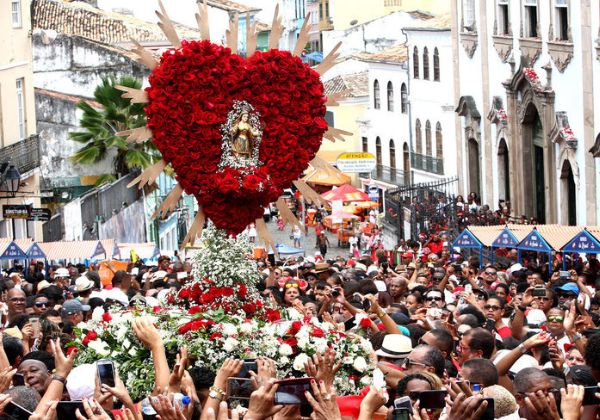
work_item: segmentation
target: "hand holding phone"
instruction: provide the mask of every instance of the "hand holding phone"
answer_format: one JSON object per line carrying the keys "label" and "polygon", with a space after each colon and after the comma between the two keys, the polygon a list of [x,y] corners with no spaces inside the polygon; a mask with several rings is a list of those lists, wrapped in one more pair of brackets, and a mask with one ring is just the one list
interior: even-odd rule
{"label": "hand holding phone", "polygon": [[113,362],[109,360],[104,359],[97,362],[97,370],[101,385],[106,385],[109,387],[115,387],[115,370]]}

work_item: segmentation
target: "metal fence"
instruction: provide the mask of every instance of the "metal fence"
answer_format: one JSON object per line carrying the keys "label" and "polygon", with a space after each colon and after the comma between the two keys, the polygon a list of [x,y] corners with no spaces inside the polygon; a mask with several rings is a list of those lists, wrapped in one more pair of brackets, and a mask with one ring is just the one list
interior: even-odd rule
{"label": "metal fence", "polygon": [[42,225],[44,242],[48,242],[59,241],[63,239],[63,218],[62,213],[56,213],[50,220],[46,222]]}
{"label": "metal fence", "polygon": [[396,230],[399,239],[417,238],[418,233],[444,230],[452,236],[458,235],[458,226],[455,207],[455,201],[458,185],[458,178],[454,177],[428,183],[423,183],[401,186],[397,189],[386,193],[386,209],[385,222]]}
{"label": "metal fence", "polygon": [[411,164],[414,169],[421,170],[439,175],[443,175],[444,171],[443,159],[425,155],[415,153],[411,153]]}

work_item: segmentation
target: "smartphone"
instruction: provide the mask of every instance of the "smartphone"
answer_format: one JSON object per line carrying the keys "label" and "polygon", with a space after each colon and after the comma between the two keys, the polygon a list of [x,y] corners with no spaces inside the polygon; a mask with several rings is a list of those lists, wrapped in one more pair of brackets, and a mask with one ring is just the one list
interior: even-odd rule
{"label": "smartphone", "polygon": [[58,420],[71,420],[76,418],[76,412],[79,408],[79,412],[85,417],[85,411],[83,407],[83,403],[80,399],[79,401],[59,401],[56,408],[56,414]]}
{"label": "smartphone", "polygon": [[429,391],[422,391],[417,393],[417,399],[419,400],[419,404],[420,408],[429,409],[440,409],[444,408],[446,404],[445,399],[447,394],[447,390],[433,390]]}
{"label": "smartphone", "polygon": [[559,273],[560,278],[564,278],[567,279],[571,277],[571,273],[568,271],[564,271],[560,270]]}
{"label": "smartphone", "polygon": [[480,418],[480,420],[493,420],[495,419],[494,410],[495,410],[494,405],[494,399],[492,398],[483,398],[482,401],[487,401],[488,405],[487,405],[486,409]]}
{"label": "smartphone", "polygon": [[595,393],[599,392],[598,391],[598,387],[596,386],[590,386],[588,387],[584,387],[584,396],[582,405],[585,406],[592,405],[596,405],[600,404],[600,399],[595,398]]}
{"label": "smartphone", "polygon": [[369,311],[371,307],[371,301],[369,299],[365,298],[362,302],[362,306],[364,311]]}
{"label": "smartphone", "polygon": [[535,287],[532,292],[532,296],[535,297],[545,297],[546,295],[546,288],[544,287]]}
{"label": "smartphone", "polygon": [[25,384],[24,375],[20,373],[15,373],[12,380],[13,386],[25,386]]}
{"label": "smartphone", "polygon": [[34,337],[38,337],[40,332],[41,327],[40,326],[40,322],[39,317],[30,317],[29,319],[32,326]]}
{"label": "smartphone", "polygon": [[115,387],[115,373],[113,361],[104,359],[97,361],[97,370],[100,381],[100,384],[106,385],[110,387]]}
{"label": "smartphone", "polygon": [[3,414],[9,418],[16,420],[27,420],[34,414],[11,400],[4,409]]}
{"label": "smartphone", "polygon": [[306,397],[305,392],[307,391],[311,392],[311,381],[315,378],[293,378],[277,381],[278,388],[275,394],[275,405],[306,405],[310,406]]}
{"label": "smartphone", "polygon": [[179,280],[186,279],[188,277],[188,273],[184,271],[185,272],[178,272],[177,275],[177,279]]}
{"label": "smartphone", "polygon": [[442,314],[442,310],[439,308],[428,308],[427,311],[426,316],[431,319],[437,319],[441,318]]}
{"label": "smartphone", "polygon": [[387,385],[386,384],[385,377],[383,373],[379,368],[375,368],[373,371],[372,378],[372,385],[379,389],[385,389]]}
{"label": "smartphone", "polygon": [[251,379],[247,378],[228,378],[226,392],[226,396],[228,401],[236,401],[240,405],[247,408],[248,406],[251,395],[254,390],[254,387]]}
{"label": "smartphone", "polygon": [[394,409],[397,410],[401,410],[405,411],[410,415],[414,414],[413,413],[412,406],[412,402],[409,396],[404,396],[394,400]]}
{"label": "smartphone", "polygon": [[466,286],[465,284],[464,291],[468,294],[472,293],[473,289],[471,284],[467,284]]}
{"label": "smartphone", "polygon": [[251,376],[250,373],[251,372],[257,373],[257,364],[256,359],[244,359],[242,368],[241,369],[239,375],[239,377],[244,378],[248,378]]}

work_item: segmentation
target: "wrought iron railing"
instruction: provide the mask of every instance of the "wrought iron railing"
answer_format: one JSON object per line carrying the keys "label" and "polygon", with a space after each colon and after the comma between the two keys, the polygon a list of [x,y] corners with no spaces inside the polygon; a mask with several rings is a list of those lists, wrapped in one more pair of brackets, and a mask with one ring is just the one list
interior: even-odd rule
{"label": "wrought iron railing", "polygon": [[391,184],[399,186],[404,185],[408,182],[408,178],[407,174],[403,171],[398,169],[382,165],[377,165],[375,169],[371,173],[371,178]]}
{"label": "wrought iron railing", "polygon": [[36,133],[25,139],[15,143],[11,144],[0,149],[0,164],[5,162],[15,166],[21,174],[28,172],[40,166],[39,137]]}
{"label": "wrought iron railing", "polygon": [[415,153],[411,153],[411,164],[413,169],[421,170],[439,175],[444,175],[444,170],[443,159],[425,155]]}

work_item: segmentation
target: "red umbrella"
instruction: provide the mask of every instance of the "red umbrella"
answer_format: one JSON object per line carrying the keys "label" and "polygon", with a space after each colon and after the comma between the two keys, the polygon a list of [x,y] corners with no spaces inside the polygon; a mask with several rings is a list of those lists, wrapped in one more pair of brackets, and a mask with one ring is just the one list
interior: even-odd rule
{"label": "red umbrella", "polygon": [[357,202],[370,201],[368,194],[348,184],[343,185],[322,194],[321,195],[326,201],[330,202],[334,201],[353,202]]}

